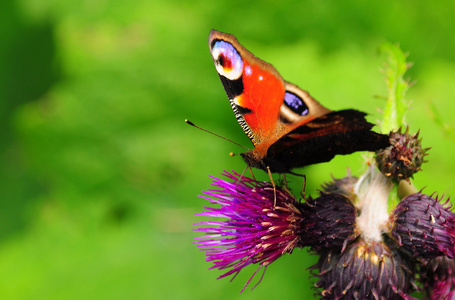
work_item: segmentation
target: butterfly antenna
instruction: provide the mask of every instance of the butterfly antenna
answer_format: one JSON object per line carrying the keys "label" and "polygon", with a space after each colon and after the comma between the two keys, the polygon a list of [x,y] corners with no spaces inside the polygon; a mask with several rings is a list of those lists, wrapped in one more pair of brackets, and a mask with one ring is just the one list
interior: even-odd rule
{"label": "butterfly antenna", "polygon": [[[250,149],[232,140],[220,135],[206,129],[198,126],[196,125],[192,122],[187,119],[185,119],[185,123],[186,123],[196,128],[211,134],[220,138],[228,141],[249,151]],[[231,156],[233,156],[232,153]]]}

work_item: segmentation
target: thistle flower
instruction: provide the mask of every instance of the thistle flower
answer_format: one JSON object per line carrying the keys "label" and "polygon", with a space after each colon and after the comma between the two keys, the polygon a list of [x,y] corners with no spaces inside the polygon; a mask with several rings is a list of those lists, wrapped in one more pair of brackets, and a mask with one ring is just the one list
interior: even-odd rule
{"label": "thistle flower", "polygon": [[325,249],[339,250],[342,251],[348,243],[356,239],[359,233],[355,226],[356,216],[356,210],[350,200],[343,195],[334,193],[327,193],[321,192],[321,196],[315,199],[308,198],[301,208],[304,219],[303,226],[305,230],[303,230],[301,236],[304,246],[310,246],[312,250],[320,252]]}
{"label": "thistle flower", "polygon": [[397,242],[401,246],[418,258],[431,259],[442,255],[446,255],[451,258],[455,258],[455,214],[450,211],[451,206],[448,198],[443,204],[436,198],[421,193],[417,193],[408,196],[401,201],[397,206],[390,217],[391,231],[391,235]]}
{"label": "thistle flower", "polygon": [[210,261],[214,264],[210,269],[217,268],[221,270],[229,269],[219,279],[235,273],[234,277],[245,267],[251,264],[259,264],[259,267],[244,286],[243,291],[257,272],[262,268],[266,271],[267,266],[286,253],[291,253],[300,242],[302,215],[297,207],[299,204],[293,196],[284,189],[276,187],[276,205],[274,205],[274,189],[271,183],[259,182],[236,173],[231,174],[224,172],[224,176],[232,180],[231,182],[215,178],[211,184],[219,189],[209,189],[202,198],[209,200],[211,204],[219,205],[219,207],[205,207],[204,211],[198,215],[209,217],[215,217],[228,218],[223,221],[210,221],[198,223],[194,225],[208,225],[208,228],[198,228],[194,230],[203,232],[208,235],[198,238],[195,243],[202,250],[206,252],[206,261]]}
{"label": "thistle flower", "polygon": [[408,127],[404,133],[401,132],[401,129],[396,132],[390,132],[390,146],[384,149],[380,150],[376,153],[376,160],[379,170],[385,175],[398,182],[403,179],[408,180],[417,172],[421,169],[425,157],[429,148],[422,148],[421,141],[418,137],[419,133],[413,135],[409,133]]}
{"label": "thistle flower", "polygon": [[429,297],[429,299],[433,300],[446,299],[455,299],[455,260],[449,258],[445,256],[441,256],[431,260],[423,266],[421,268],[420,272],[421,276],[420,280],[425,288]]}
{"label": "thistle flower", "polygon": [[412,263],[405,257],[398,254],[396,250],[392,250],[382,242],[368,241],[360,239],[349,246],[343,253],[332,251],[327,251],[321,255],[318,264],[314,267],[320,270],[316,275],[319,279],[315,287],[322,288],[321,297],[327,299],[414,299],[408,295],[414,290],[413,280],[414,272]]}
{"label": "thistle flower", "polygon": [[355,202],[357,197],[355,193],[355,184],[357,183],[358,179],[357,177],[351,175],[349,169],[348,171],[348,175],[345,177],[341,179],[337,179],[332,176],[332,181],[324,184],[322,186],[324,192],[329,193],[333,193],[340,194],[344,196],[353,202]]}

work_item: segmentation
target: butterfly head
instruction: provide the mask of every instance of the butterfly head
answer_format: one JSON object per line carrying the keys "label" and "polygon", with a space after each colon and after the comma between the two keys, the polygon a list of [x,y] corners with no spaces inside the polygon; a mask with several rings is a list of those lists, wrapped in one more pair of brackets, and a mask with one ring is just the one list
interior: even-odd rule
{"label": "butterfly head", "polygon": [[267,165],[264,161],[263,157],[258,156],[256,152],[252,151],[248,151],[240,154],[248,166],[256,168],[261,169],[267,172]]}

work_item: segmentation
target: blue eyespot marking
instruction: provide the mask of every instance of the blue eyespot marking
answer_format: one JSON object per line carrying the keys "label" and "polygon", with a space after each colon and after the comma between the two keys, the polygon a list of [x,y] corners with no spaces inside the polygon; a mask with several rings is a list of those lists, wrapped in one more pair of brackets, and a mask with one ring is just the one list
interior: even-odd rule
{"label": "blue eyespot marking", "polygon": [[221,40],[216,40],[212,45],[212,54],[215,64],[217,70],[219,74],[224,76],[231,80],[239,79],[242,74],[243,70],[243,61],[239,53],[236,49],[231,43]]}
{"label": "blue eyespot marking", "polygon": [[307,115],[309,112],[308,106],[306,105],[302,99],[295,94],[287,91],[284,97],[284,101],[285,105],[295,113],[301,116]]}

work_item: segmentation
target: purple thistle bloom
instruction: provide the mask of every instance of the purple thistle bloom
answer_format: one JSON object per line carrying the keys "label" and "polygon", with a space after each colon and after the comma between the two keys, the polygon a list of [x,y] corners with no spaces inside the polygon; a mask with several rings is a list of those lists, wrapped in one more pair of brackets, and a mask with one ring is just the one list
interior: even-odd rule
{"label": "purple thistle bloom", "polygon": [[445,256],[441,256],[429,261],[420,269],[421,276],[420,280],[425,288],[429,297],[429,299],[433,300],[446,299],[455,299],[455,260],[449,258]]}
{"label": "purple thistle bloom", "polygon": [[448,198],[443,204],[436,198],[420,193],[416,193],[408,196],[399,203],[391,216],[390,223],[392,227],[391,232],[392,236],[397,242],[401,246],[418,258],[431,259],[439,256],[446,255],[451,258],[455,258],[455,213],[450,211],[451,205]]}
{"label": "purple thistle bloom", "polygon": [[206,261],[212,261],[214,265],[210,269],[217,268],[221,270],[230,269],[218,278],[222,278],[234,274],[234,278],[243,268],[251,264],[260,264],[259,268],[255,271],[242,290],[243,291],[257,272],[262,268],[266,269],[268,265],[286,253],[291,253],[294,248],[300,245],[300,238],[302,215],[297,207],[300,203],[286,190],[276,187],[276,203],[274,207],[274,190],[272,184],[265,182],[259,182],[236,173],[225,172],[222,174],[233,181],[231,182],[215,178],[211,184],[219,189],[209,189],[202,198],[209,200],[211,204],[219,205],[219,207],[204,207],[204,211],[197,215],[227,219],[222,221],[209,221],[194,224],[199,226],[208,224],[209,228],[198,228],[194,230],[206,233],[206,236],[199,237],[195,243],[202,250],[206,252]]}

